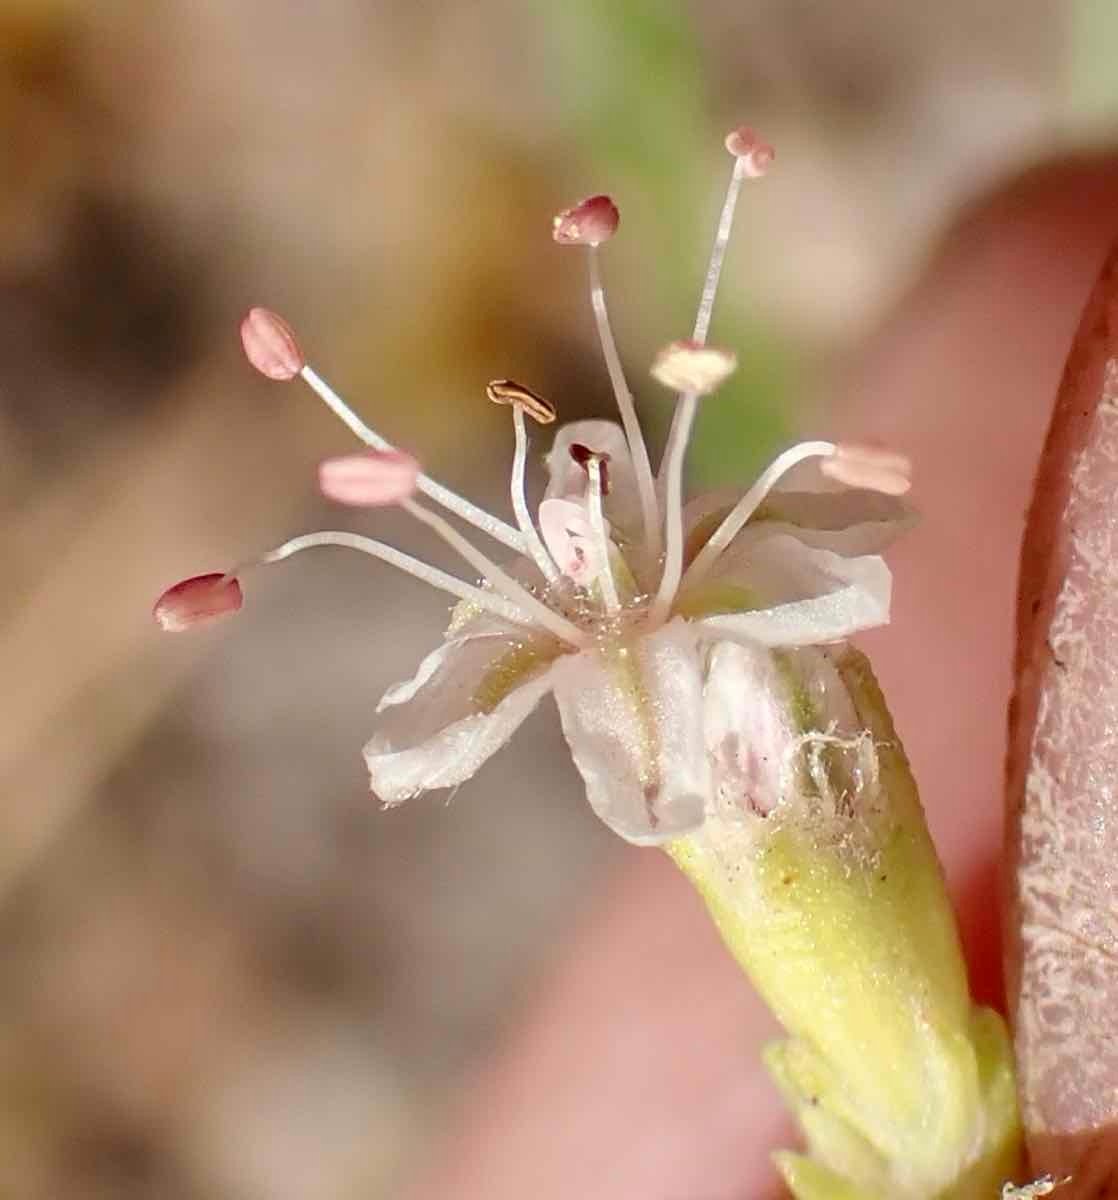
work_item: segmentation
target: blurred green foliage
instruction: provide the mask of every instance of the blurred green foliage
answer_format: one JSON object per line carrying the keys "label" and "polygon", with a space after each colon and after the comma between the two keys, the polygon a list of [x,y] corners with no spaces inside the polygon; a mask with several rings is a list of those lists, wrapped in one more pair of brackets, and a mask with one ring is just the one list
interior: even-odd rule
{"label": "blurred green foliage", "polygon": [[1118,118],[1118,74],[1114,67],[1115,49],[1118,45],[1118,5],[1112,0],[1075,0],[1070,9],[1066,86],[1070,119],[1077,124],[1085,122],[1103,127],[1111,133]]}
{"label": "blurred green foliage", "polygon": [[[679,0],[568,0],[564,5],[540,5],[551,24],[550,40],[561,60],[557,71],[572,130],[606,179],[624,178],[629,192],[640,196],[655,247],[688,247],[695,243],[693,232],[710,208],[712,169],[717,170],[723,134],[708,113],[704,59],[694,24]],[[702,405],[689,464],[694,483],[704,486],[746,481],[788,431],[787,402],[794,389],[793,353],[757,321],[732,285],[733,255],[742,252],[741,235],[733,246],[715,317],[713,338],[739,353],[739,370],[717,395]],[[642,286],[665,315],[664,327],[684,333],[690,330],[706,264],[700,255],[670,252],[649,254],[642,262]],[[662,420],[670,408],[664,403],[656,416]]]}

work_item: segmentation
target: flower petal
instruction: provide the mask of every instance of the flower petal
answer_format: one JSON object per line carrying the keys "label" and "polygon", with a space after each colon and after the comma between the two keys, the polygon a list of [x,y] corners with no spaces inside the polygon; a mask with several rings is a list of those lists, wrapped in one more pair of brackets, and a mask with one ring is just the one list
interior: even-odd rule
{"label": "flower petal", "polygon": [[846,489],[833,493],[819,492],[779,491],[772,493],[751,523],[784,526],[805,544],[847,556],[877,554],[914,527],[918,519],[914,509],[897,497],[866,489]]}
{"label": "flower petal", "polygon": [[377,708],[385,716],[364,750],[373,790],[385,804],[396,804],[429,789],[454,786],[469,778],[493,754],[503,746],[551,686],[551,666],[559,651],[557,643],[527,640],[506,629],[487,636],[460,637],[446,642],[426,657],[413,678],[389,688]]}
{"label": "flower petal", "polygon": [[855,736],[861,729],[851,701],[826,651],[809,648],[792,653],[725,641],[715,643],[708,652],[704,696],[704,727],[712,775],[712,803],[723,819],[743,820],[751,816],[767,817],[787,796],[788,787],[795,785],[794,771],[815,734],[819,742]]}
{"label": "flower petal", "polygon": [[640,531],[641,513],[635,474],[624,432],[618,424],[603,420],[583,420],[562,426],[558,431],[546,460],[550,477],[545,497],[585,502],[589,489],[587,469],[572,457],[571,446],[581,445],[596,453],[608,456],[608,475],[609,489],[603,500],[604,515],[620,536],[634,535]]}
{"label": "flower petal", "polygon": [[800,731],[796,728],[793,707],[788,701],[773,652],[764,647],[717,641],[709,650],[704,691],[704,728],[712,775],[712,798],[720,814],[735,820],[750,814],[766,816],[775,809],[782,798],[784,763]]}
{"label": "flower petal", "polygon": [[565,734],[575,762],[584,779],[591,808],[611,829],[630,842],[642,845],[662,844],[699,826],[704,818],[710,777],[703,743],[701,667],[694,632],[684,621],[676,620],[647,637],[566,657],[553,670],[555,693]]}
{"label": "flower petal", "polygon": [[860,631],[888,623],[891,597],[891,573],[883,560],[876,556],[847,557],[807,545],[797,536],[776,532],[761,525],[738,536],[704,579],[680,592],[675,611],[699,620],[704,635],[775,646],[806,646],[840,640]]}
{"label": "flower petal", "polygon": [[[895,497],[864,489],[844,489],[833,491],[773,491],[737,537],[743,537],[765,524],[771,531],[791,534],[807,545],[847,556],[879,553],[916,524],[917,516],[909,506]],[[698,496],[685,507],[686,561],[694,557],[744,492],[736,490],[723,490]]]}

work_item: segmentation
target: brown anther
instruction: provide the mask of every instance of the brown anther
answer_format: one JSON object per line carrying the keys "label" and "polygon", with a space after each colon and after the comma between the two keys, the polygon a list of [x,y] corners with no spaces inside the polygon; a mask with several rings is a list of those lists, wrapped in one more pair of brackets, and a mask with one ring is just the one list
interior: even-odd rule
{"label": "brown anther", "polygon": [[501,405],[518,406],[538,423],[544,425],[553,423],[557,416],[557,410],[554,404],[525,386],[509,379],[489,381],[486,387],[486,395],[491,402]]}
{"label": "brown anther", "polygon": [[595,451],[581,443],[573,443],[568,447],[571,458],[589,474],[589,465],[591,461],[596,461],[599,465],[599,473],[602,495],[607,496],[610,490],[609,482],[608,465],[610,458],[609,454]]}

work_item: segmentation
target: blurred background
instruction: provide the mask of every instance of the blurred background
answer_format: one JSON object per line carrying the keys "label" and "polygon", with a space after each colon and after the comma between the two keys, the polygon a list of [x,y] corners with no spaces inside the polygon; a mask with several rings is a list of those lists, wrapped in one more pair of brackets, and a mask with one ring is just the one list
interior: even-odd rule
{"label": "blurred background", "polygon": [[437,1142],[472,1073],[521,1014],[557,950],[627,853],[589,813],[548,704],[472,783],[383,814],[369,797],[360,753],[382,691],[411,672],[445,625],[445,599],[360,557],[325,551],[250,577],[241,618],[188,639],[161,638],[148,615],[154,597],[175,578],[227,566],[297,532],[341,524],[447,563],[438,546],[394,515],[332,511],[314,492],[316,461],[349,448],[346,432],[296,386],[267,385],[240,359],[236,325],[248,305],[267,303],[295,324],[314,363],[385,435],[420,454],[431,472],[504,512],[511,437],[505,414],[483,401],[486,380],[511,375],[553,398],[566,418],[611,410],[577,255],[551,244],[550,215],[589,192],[610,190],[623,214],[605,261],[619,341],[657,442],[668,414],[645,370],[656,348],[687,332],[729,166],[721,136],[745,119],[778,147],[775,172],[745,196],[713,335],[742,356],[740,374],[703,412],[691,475],[705,484],[745,478],[780,439],[817,419],[835,427],[831,382],[914,279],[957,209],[998,179],[1058,147],[1090,140],[1111,116],[1114,19],[1105,3],[946,0],[935,7],[852,0],[839,8],[796,0],[584,0],[418,4],[396,0],[73,0],[3,0],[0,9],[0,536],[4,566],[0,634],[0,1194],[26,1199],[344,1200],[394,1195]]}

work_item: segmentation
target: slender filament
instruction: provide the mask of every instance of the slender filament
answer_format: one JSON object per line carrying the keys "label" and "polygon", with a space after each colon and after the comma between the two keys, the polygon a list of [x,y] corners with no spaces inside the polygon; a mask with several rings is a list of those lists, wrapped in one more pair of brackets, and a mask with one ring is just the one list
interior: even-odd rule
{"label": "slender filament", "polygon": [[292,538],[253,561],[240,565],[228,574],[229,579],[248,568],[278,562],[310,548],[330,546],[352,549],[383,561],[432,586],[515,624],[531,626],[535,623],[524,611],[502,596],[486,589],[469,584],[388,544],[347,531],[321,531]]}
{"label": "slender filament", "polygon": [[725,198],[711,254],[692,337],[698,343],[705,344],[711,320],[724,260],[731,234],[735,211],[742,185],[747,176],[748,159],[735,156],[735,163]]}
{"label": "slender filament", "polygon": [[[681,579],[683,547],[682,512],[682,481],[683,463],[693,424],[697,405],[697,394],[684,392],[679,398],[663,459],[662,472],[664,483],[665,523],[665,563],[659,588],[650,610],[650,619],[658,624],[666,619]],[[693,341],[705,345],[726,251],[732,229],[734,215],[742,184],[747,176],[745,158],[735,157],[734,167],[723,205],[703,287],[693,332]]]}
{"label": "slender filament", "polygon": [[525,489],[525,476],[528,442],[525,413],[522,404],[513,404],[512,409],[515,434],[515,447],[511,483],[511,501],[525,547],[549,584],[558,582],[559,573],[550,555],[540,537],[532,520],[527,503]]}
{"label": "slender filament", "polygon": [[[472,503],[424,474],[419,474],[417,481],[417,488],[436,502],[512,550],[523,553],[525,548],[521,533],[497,517]],[[302,379],[361,441],[377,450],[390,450],[395,448],[389,442],[363,422],[347,403],[308,365],[300,373]]]}
{"label": "slender filament", "polygon": [[835,453],[835,444],[824,441],[808,441],[792,447],[778,456],[726,516],[686,570],[681,586],[698,582],[707,574],[719,556],[754,514],[779,480],[790,470],[801,462],[814,457],[829,457]]}
{"label": "slender filament", "polygon": [[400,504],[403,509],[433,530],[477,570],[482,573],[491,587],[501,594],[523,612],[529,614],[534,623],[547,629],[560,639],[574,646],[581,646],[585,639],[576,626],[546,605],[475,547],[442,517],[412,500],[405,500]]}
{"label": "slender filament", "polygon": [[609,319],[596,245],[589,245],[588,255],[591,301],[600,342],[623,425],[633,465],[641,508],[646,545],[650,559],[658,557],[661,547],[660,515],[651,463],[631,391],[627,384]]}
{"label": "slender filament", "polygon": [[602,564],[597,579],[607,613],[614,614],[619,610],[620,605],[610,561],[610,543],[605,527],[602,498],[602,466],[599,457],[591,455],[587,463],[589,479],[589,516]]}

